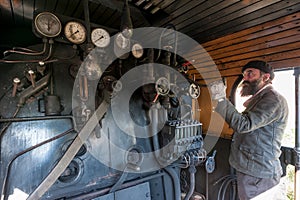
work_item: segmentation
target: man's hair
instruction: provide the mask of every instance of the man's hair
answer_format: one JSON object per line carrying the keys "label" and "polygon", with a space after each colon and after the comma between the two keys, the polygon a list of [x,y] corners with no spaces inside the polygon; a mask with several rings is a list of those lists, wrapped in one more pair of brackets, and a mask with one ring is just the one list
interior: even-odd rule
{"label": "man's hair", "polygon": [[264,61],[258,60],[254,60],[249,62],[244,66],[243,66],[242,70],[242,74],[247,68],[255,68],[260,70],[262,72],[271,74],[270,75],[270,79],[273,80],[275,75],[274,76],[274,71],[272,67],[267,63]]}

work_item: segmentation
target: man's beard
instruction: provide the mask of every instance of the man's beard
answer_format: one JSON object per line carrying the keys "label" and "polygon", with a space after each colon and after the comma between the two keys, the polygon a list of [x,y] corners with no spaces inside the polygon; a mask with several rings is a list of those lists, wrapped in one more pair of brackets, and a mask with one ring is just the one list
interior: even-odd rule
{"label": "man's beard", "polygon": [[259,89],[258,84],[259,86],[259,84],[262,79],[262,77],[260,77],[260,78],[251,82],[247,81],[243,81],[242,86],[241,92],[240,93],[242,97],[251,96],[249,95],[254,95]]}

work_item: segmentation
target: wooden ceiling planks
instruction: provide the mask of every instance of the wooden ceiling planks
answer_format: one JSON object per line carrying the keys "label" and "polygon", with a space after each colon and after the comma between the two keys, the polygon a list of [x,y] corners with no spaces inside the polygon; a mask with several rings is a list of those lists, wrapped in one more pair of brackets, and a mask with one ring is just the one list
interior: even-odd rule
{"label": "wooden ceiling planks", "polygon": [[[181,1],[178,3],[171,4],[170,6],[163,10],[170,15],[169,16],[165,18],[160,20],[159,23],[155,24],[155,26],[164,26],[169,23],[173,24],[175,26],[179,24],[181,22],[187,20],[201,11],[204,7],[203,4],[207,1],[203,0],[193,0],[189,1]],[[208,1],[211,2],[216,1],[214,0],[212,1]],[[221,0],[217,0],[219,1]]]}
{"label": "wooden ceiling planks", "polygon": [[198,42],[203,43],[225,35],[234,33],[256,25],[264,23],[273,19],[279,18],[288,14],[294,13],[300,9],[300,3],[296,0],[287,1],[277,0],[270,0],[226,1],[215,0],[207,1],[198,1],[192,0],[188,1],[182,1],[173,3],[163,10],[171,15],[159,21],[156,25],[163,26],[169,23],[174,24],[177,30],[197,40]]}
{"label": "wooden ceiling planks", "polygon": [[[202,31],[211,27],[212,22],[218,22],[224,18],[227,15],[232,12],[233,12],[233,9],[240,9],[239,5],[242,5],[238,4],[239,0],[232,0],[230,1],[221,1],[215,2],[215,4],[203,6],[201,4],[200,7],[202,9],[196,9],[195,11],[196,13],[197,14],[184,21],[181,22],[183,23],[176,24],[176,27],[178,27],[178,30],[192,36],[197,34],[197,32]],[[242,4],[243,7],[247,6],[243,4]]]}
{"label": "wooden ceiling planks", "polygon": [[[270,30],[268,34],[275,33],[275,31],[271,28],[273,28],[277,29],[278,27],[283,28],[289,29],[294,27],[286,27],[287,25],[291,23],[295,23],[296,26],[298,26],[298,22],[300,18],[300,14],[299,12],[280,18],[279,18],[273,21],[267,22],[261,25],[256,26],[228,35],[202,44],[206,50],[210,51],[211,50],[215,50],[218,48],[220,48],[233,45],[238,44],[246,40],[255,39],[257,39],[262,36],[266,35],[266,32],[261,32],[265,30]],[[280,32],[281,30],[282,29],[277,30]]]}
{"label": "wooden ceiling planks", "polygon": [[[261,9],[256,8],[257,4],[250,5],[245,7],[245,9],[233,12],[228,15],[223,17],[222,20],[214,21],[213,20],[206,25],[199,28],[199,31],[195,30],[193,34],[189,36],[194,38],[201,43],[203,43],[216,38],[243,30],[247,28],[273,20],[284,16],[290,14],[294,13],[300,10],[300,4],[297,0],[293,0],[288,2],[284,1],[272,1],[268,4],[264,4],[265,7],[257,7]],[[249,10],[253,12],[245,12]],[[252,10],[248,7],[253,7]]]}
{"label": "wooden ceiling planks", "polygon": [[[240,69],[247,62],[253,59],[263,59],[269,62],[275,69],[280,68],[300,67],[299,57],[300,59],[300,13],[296,13],[278,19],[271,22],[267,22],[263,24],[231,34],[203,44],[204,47],[215,62],[222,76],[236,76],[241,74]],[[207,78],[209,73],[211,78],[215,77],[216,70],[209,60],[210,59],[205,60],[205,54],[202,56],[203,52],[193,52],[191,58],[196,60],[198,69],[191,68],[189,72],[192,76],[195,74],[197,80],[202,80],[204,74]],[[202,75],[198,73],[200,69]]]}

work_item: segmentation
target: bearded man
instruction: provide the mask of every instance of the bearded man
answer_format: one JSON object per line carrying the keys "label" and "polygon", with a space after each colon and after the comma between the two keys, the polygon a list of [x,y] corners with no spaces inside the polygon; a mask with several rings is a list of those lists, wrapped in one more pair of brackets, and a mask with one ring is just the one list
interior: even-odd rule
{"label": "bearded man", "polygon": [[[272,86],[272,81],[274,77],[274,72],[270,65],[263,61],[255,60],[246,64],[242,69],[243,78],[241,96],[252,96],[244,103],[245,109],[242,113],[239,113],[231,102],[225,98],[218,98],[218,104],[215,109],[225,120],[234,131],[231,146],[231,150],[229,160],[230,165],[236,170],[238,190],[240,200],[248,200],[268,190],[278,184],[282,174],[282,170],[279,158],[281,153],[281,142],[287,122],[288,112],[288,106],[285,98],[278,93]],[[224,91],[224,95],[214,95],[219,97],[226,96]]]}

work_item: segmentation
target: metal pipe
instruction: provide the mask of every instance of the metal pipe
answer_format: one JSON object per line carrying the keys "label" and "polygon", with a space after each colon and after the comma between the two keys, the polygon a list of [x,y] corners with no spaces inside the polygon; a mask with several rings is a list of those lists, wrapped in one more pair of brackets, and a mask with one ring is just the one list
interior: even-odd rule
{"label": "metal pipe", "polygon": [[[43,50],[39,52],[29,49],[26,48],[14,47],[13,50],[8,50],[3,53],[4,54],[4,58],[7,54],[12,53],[13,53],[25,55],[29,55],[36,56],[44,54],[46,51],[47,44],[48,40],[44,38],[43,41]],[[15,49],[19,49],[23,51],[19,51]]]}
{"label": "metal pipe", "polygon": [[184,199],[185,200],[189,200],[193,194],[194,193],[195,185],[195,177],[196,169],[195,165],[191,165],[189,168],[190,178],[190,186],[189,190]]}
{"label": "metal pipe", "polygon": [[90,23],[89,8],[89,2],[88,0],[84,0],[83,2],[84,12],[85,25],[87,30],[87,42],[90,43],[91,43],[91,39],[90,34],[91,30],[90,27]]}
{"label": "metal pipe", "polygon": [[300,68],[296,68],[294,69],[295,81],[295,89],[296,115],[296,121],[295,128],[296,126],[295,139],[295,147],[294,149],[296,157],[295,160],[295,177],[294,186],[295,200],[300,200],[300,96],[299,98],[300,90],[300,85],[299,87],[300,81]]}
{"label": "metal pipe", "polygon": [[47,120],[64,119],[71,119],[73,122],[74,120],[72,115],[68,116],[48,116],[34,117],[30,117],[14,118],[6,118],[0,119],[0,123],[11,122],[23,122],[30,121]]}
{"label": "metal pipe", "polygon": [[49,81],[50,76],[49,74],[47,75],[39,80],[39,81],[35,83],[35,87],[33,87],[33,85],[30,86],[21,92],[19,97],[19,101],[17,105],[18,107],[22,107],[25,103],[28,97],[29,97],[40,91],[42,89],[48,85],[48,81]]}
{"label": "metal pipe", "polygon": [[175,170],[175,169],[170,166],[167,167],[163,169],[170,175],[170,176],[173,182],[174,190],[174,200],[179,200],[181,199],[181,195],[180,180],[178,175]]}

